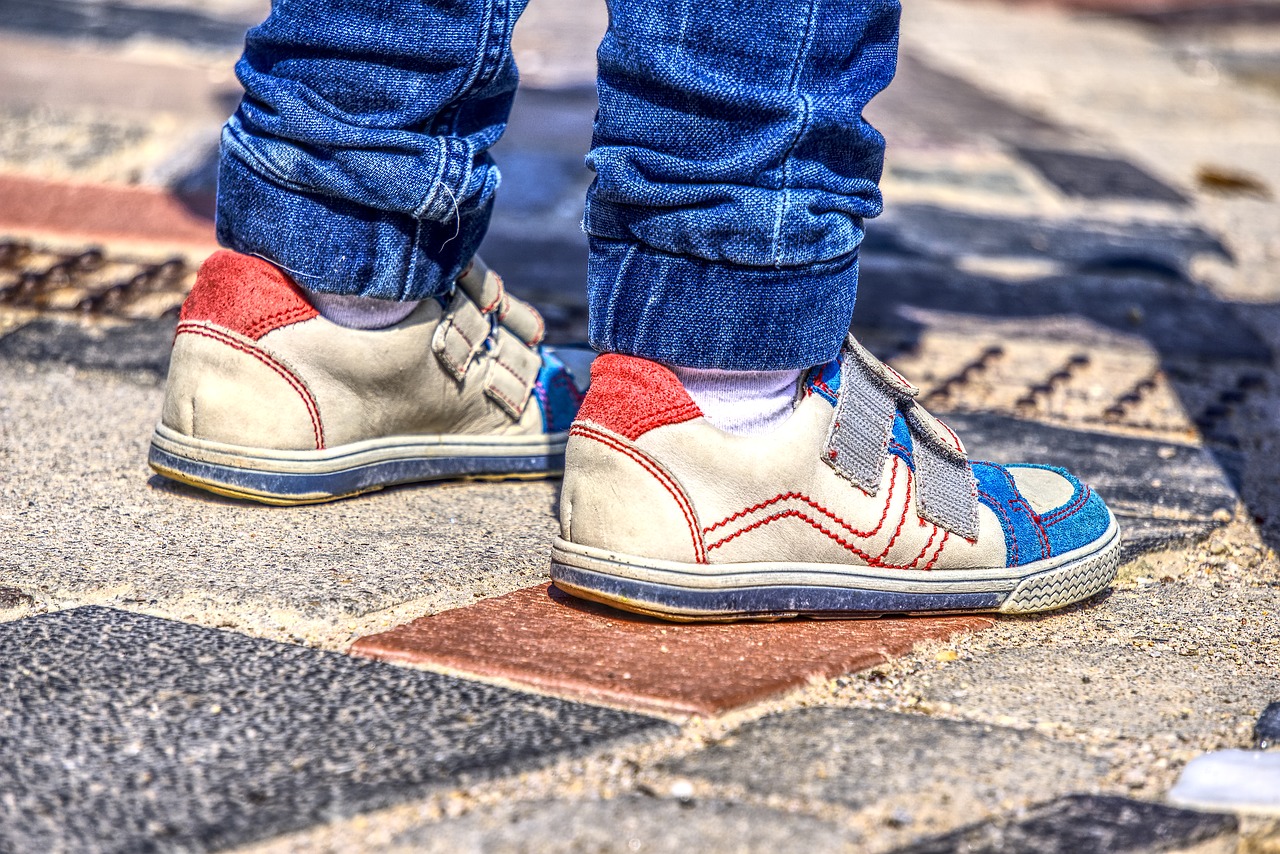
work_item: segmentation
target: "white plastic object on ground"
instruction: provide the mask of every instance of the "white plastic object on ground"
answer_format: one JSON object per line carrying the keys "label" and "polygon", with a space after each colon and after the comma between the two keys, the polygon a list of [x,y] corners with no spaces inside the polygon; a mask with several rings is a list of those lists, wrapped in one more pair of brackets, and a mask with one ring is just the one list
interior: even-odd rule
{"label": "white plastic object on ground", "polygon": [[1168,797],[1171,803],[1182,806],[1213,810],[1280,815],[1280,752],[1270,751],[1226,750],[1200,756],[1188,763]]}

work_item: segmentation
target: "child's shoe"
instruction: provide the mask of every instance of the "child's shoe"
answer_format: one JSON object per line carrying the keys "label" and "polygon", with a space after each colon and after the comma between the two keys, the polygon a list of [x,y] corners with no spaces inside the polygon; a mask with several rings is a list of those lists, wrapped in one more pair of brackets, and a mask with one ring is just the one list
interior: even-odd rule
{"label": "child's shoe", "polygon": [[590,352],[542,346],[543,324],[535,309],[507,295],[499,278],[476,260],[446,300],[426,299],[405,319],[387,329],[353,330],[323,319],[284,272],[263,260],[222,250],[205,262],[181,311],[168,378],[163,413],[152,440],[149,462],[159,474],[221,494],[281,505],[326,501],[398,484],[456,477],[541,477],[561,472],[568,428],[582,400]]}
{"label": "child's shoe", "polygon": [[561,503],[561,533],[552,550],[551,578],[566,592],[629,610],[676,620],[722,620],[795,616],[854,617],[901,613],[1044,611],[1086,599],[1110,585],[1121,553],[1118,525],[1099,496],[1061,468],[970,462],[958,437],[915,402],[916,390],[849,337],[840,360],[809,372],[793,415],[774,433],[748,436],[730,435],[709,425],[672,372],[657,363],[621,355],[601,355],[592,367],[593,383],[570,433]]}

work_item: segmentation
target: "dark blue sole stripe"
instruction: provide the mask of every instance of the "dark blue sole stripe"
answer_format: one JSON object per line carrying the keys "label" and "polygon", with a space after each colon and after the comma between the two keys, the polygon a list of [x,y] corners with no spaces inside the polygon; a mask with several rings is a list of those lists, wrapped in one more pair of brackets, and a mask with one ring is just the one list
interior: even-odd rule
{"label": "dark blue sole stripe", "polygon": [[726,617],[809,615],[816,616],[872,617],[889,614],[988,612],[997,610],[1009,592],[931,593],[911,593],[853,589],[840,587],[782,585],[725,589],[690,589],[620,578],[552,562],[551,577],[555,582],[595,594],[619,608],[688,619]]}
{"label": "dark blue sole stripe", "polygon": [[162,473],[175,472],[188,477],[200,484],[208,484],[232,491],[286,498],[343,497],[394,485],[460,477],[553,474],[563,471],[564,453],[488,457],[484,456],[438,457],[385,461],[323,473],[279,473],[227,466],[192,460],[178,456],[152,445],[148,462]]}

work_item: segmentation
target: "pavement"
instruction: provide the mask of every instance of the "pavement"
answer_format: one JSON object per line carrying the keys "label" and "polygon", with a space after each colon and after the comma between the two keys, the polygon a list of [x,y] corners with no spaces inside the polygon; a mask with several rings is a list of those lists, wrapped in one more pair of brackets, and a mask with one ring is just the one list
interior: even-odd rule
{"label": "pavement", "polygon": [[[869,225],[855,327],[866,343],[914,381],[980,457],[1066,464],[1096,485],[1126,531],[1126,559],[1112,591],[1054,615],[693,626],[664,624],[573,601],[545,583],[558,483],[470,483],[394,489],[323,507],[270,508],[204,495],[150,474],[144,456],[159,405],[177,306],[213,240],[210,220],[218,127],[237,101],[232,67],[243,32],[266,12],[260,0],[0,1],[0,746],[0,851],[1111,851],[1280,852],[1280,814],[1251,791],[1210,803],[1170,795],[1187,763],[1218,751],[1242,749],[1274,768],[1276,736],[1263,737],[1280,698],[1280,205],[1280,4],[1096,0],[1055,5],[919,0],[907,4],[899,76],[868,112],[888,140],[884,216]],[[585,241],[578,227],[594,99],[592,48],[606,22],[604,6],[536,1],[516,31],[524,87],[497,155],[505,178],[484,255],[544,311],[554,341],[585,336]]]}

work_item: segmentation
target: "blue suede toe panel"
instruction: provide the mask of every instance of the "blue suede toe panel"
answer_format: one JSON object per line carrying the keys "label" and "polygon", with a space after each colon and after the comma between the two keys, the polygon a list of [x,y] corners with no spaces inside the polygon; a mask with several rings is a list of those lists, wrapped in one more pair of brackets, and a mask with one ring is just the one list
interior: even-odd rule
{"label": "blue suede toe panel", "polygon": [[1004,531],[1006,546],[1006,566],[1020,566],[1049,556],[1051,548],[1050,540],[1038,517],[1019,492],[1007,469],[995,463],[974,461],[971,466],[977,481],[980,501],[994,512]]}
{"label": "blue suede toe panel", "polygon": [[542,365],[533,390],[541,408],[545,433],[556,433],[568,430],[585,396],[578,388],[564,364],[552,353],[542,347]]}
{"label": "blue suede toe panel", "polygon": [[1090,488],[1064,469],[1050,466],[1022,465],[1016,467],[1045,469],[1060,474],[1073,485],[1073,494],[1067,503],[1040,516],[1040,522],[1049,539],[1051,555],[1059,555],[1087,545],[1104,535],[1110,524],[1111,516],[1103,500]]}

